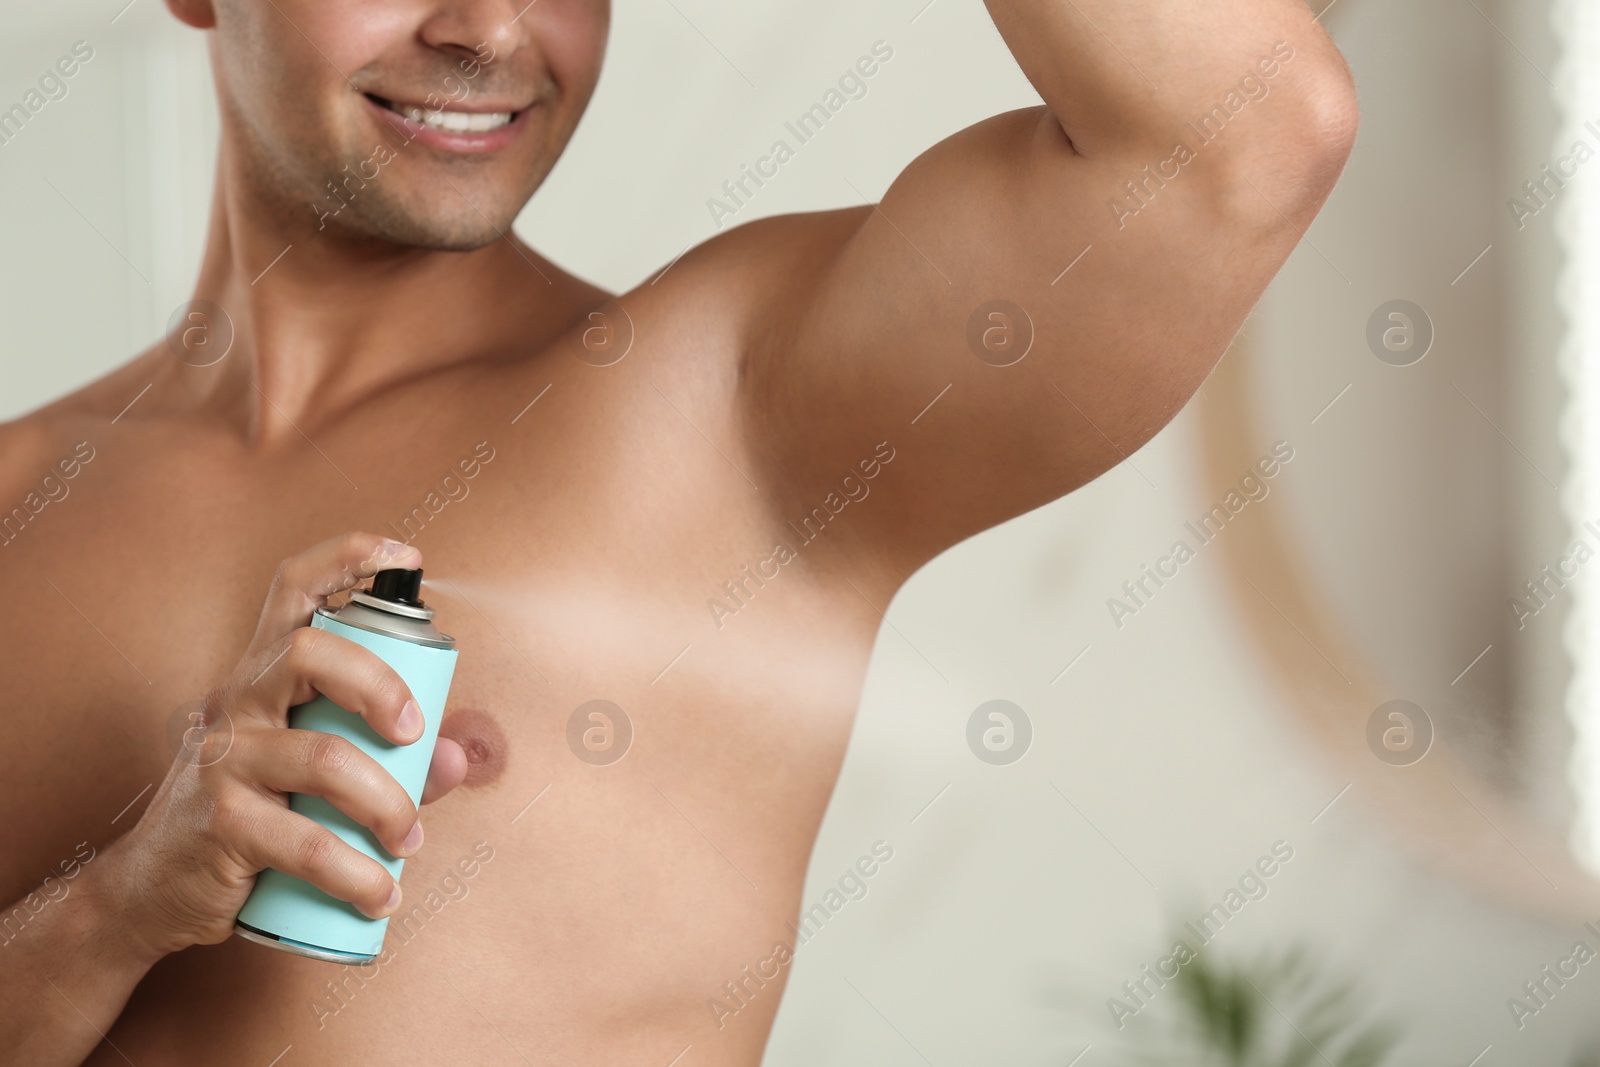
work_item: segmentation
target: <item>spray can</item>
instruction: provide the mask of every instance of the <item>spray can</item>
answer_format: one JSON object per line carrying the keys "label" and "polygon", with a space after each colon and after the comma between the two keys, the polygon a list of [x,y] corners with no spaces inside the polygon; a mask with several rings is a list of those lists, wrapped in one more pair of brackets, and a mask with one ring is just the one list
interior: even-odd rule
{"label": "spray can", "polygon": [[[381,657],[408,685],[424,717],[424,735],[411,745],[395,745],[376,734],[359,715],[344,710],[322,695],[288,710],[288,727],[317,730],[342,736],[379,763],[419,803],[433,754],[457,656],[454,639],[438,631],[431,622],[434,612],[419,599],[422,570],[393,569],[377,572],[370,588],[353,592],[348,603],[335,611],[318,607],[310,625],[361,644]],[[388,919],[373,919],[306,882],[273,869],[263,870],[236,920],[235,932],[248,940],[311,958],[342,963],[370,963],[382,950]],[[389,854],[367,828],[319,797],[291,793],[289,808],[318,822],[353,847],[376,860],[399,880],[404,861]]]}

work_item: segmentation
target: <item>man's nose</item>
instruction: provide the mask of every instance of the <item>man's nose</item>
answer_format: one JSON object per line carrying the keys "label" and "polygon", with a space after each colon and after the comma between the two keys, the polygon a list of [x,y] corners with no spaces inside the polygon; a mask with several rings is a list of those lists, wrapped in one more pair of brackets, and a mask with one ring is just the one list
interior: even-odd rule
{"label": "man's nose", "polygon": [[532,24],[528,16],[539,0],[457,0],[440,0],[422,25],[420,33],[424,42],[436,49],[474,57],[482,62],[505,57],[525,43]]}

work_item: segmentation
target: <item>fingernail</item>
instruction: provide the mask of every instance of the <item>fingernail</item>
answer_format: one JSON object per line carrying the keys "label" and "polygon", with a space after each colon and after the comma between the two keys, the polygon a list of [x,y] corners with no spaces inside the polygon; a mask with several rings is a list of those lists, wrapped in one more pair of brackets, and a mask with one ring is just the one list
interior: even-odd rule
{"label": "fingernail", "polygon": [[397,722],[398,732],[404,736],[420,735],[423,727],[423,721],[419,706],[414,700],[408,700],[404,706]]}
{"label": "fingernail", "polygon": [[392,887],[390,894],[386,901],[376,909],[370,911],[363,906],[358,906],[359,910],[369,918],[375,920],[383,919],[391,914],[397,909],[401,896],[399,885],[396,881]]}
{"label": "fingernail", "polygon": [[419,820],[413,826],[401,846],[403,852],[410,854],[416,851],[420,846],[423,840],[423,829]]}
{"label": "fingernail", "polygon": [[392,561],[406,555],[413,553],[417,550],[413,546],[390,539],[385,542],[385,558]]}

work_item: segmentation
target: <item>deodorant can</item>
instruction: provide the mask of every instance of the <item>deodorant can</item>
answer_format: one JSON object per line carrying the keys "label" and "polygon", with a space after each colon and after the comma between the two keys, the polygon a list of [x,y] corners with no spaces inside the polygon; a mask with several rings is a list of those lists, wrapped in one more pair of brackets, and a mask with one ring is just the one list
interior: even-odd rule
{"label": "deodorant can", "polygon": [[[349,602],[336,611],[318,607],[311,625],[369,648],[394,669],[409,687],[424,717],[424,736],[410,745],[394,745],[375,733],[359,715],[344,710],[322,695],[288,710],[288,727],[322,731],[344,737],[380,764],[418,804],[427,777],[457,657],[454,639],[437,631],[432,622],[434,612],[419,599],[422,570],[393,569],[378,572],[369,589],[352,592]],[[317,887],[271,868],[262,871],[236,921],[235,933],[254,942],[315,959],[344,963],[370,963],[382,950],[388,919],[369,919],[349,903],[329,896]],[[369,830],[320,797],[291,793],[289,808],[318,822],[353,847],[380,862],[398,881],[404,860],[390,856]]]}

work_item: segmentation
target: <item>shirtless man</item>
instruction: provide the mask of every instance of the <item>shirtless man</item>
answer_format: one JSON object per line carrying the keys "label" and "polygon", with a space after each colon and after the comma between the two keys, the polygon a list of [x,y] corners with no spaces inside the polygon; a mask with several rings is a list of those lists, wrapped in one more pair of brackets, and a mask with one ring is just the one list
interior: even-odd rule
{"label": "shirtless man", "polygon": [[[0,962],[0,1061],[23,1063],[405,1063],[751,1064],[759,1060],[779,1001],[809,853],[839,768],[881,612],[916,568],[960,540],[1072,491],[1142,445],[1192,396],[1328,194],[1352,145],[1357,113],[1346,67],[1301,0],[990,0],[990,15],[1046,104],[993,117],[934,146],[909,165],[877,205],[759,220],[717,235],[635,290],[613,299],[516,240],[510,225],[564,148],[596,84],[609,22],[608,0],[167,0],[173,14],[208,35],[223,122],[214,213],[194,306],[165,341],[77,392],[0,429],[0,637],[6,686],[0,729],[0,895],[8,900]],[[421,820],[395,783],[348,749],[285,727],[285,709],[322,691],[402,744],[418,734],[399,679],[353,645],[307,629],[314,605],[379,565],[427,566],[428,598],[462,650]],[[307,878],[373,915],[395,914],[383,964],[358,971],[275,951],[230,935],[256,871],[270,865]],[[286,810],[285,792],[323,793],[408,860],[402,898],[384,871]],[[220,759],[173,748],[173,726],[202,697],[208,729],[230,732]],[[599,698],[623,710],[599,749],[568,742],[574,711]]]}

